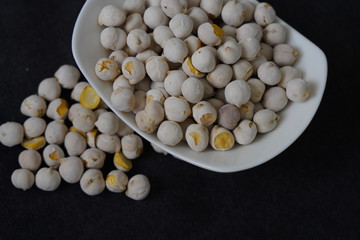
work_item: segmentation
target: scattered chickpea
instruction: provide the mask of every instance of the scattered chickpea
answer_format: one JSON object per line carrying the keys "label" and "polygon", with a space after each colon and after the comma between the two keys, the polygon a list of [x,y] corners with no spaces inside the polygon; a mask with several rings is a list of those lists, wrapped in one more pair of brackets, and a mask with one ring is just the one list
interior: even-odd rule
{"label": "scattered chickpea", "polygon": [[60,163],[59,171],[61,178],[65,181],[69,183],[74,183],[78,182],[83,174],[84,170],[84,166],[82,161],[79,157],[71,156],[69,157],[60,159],[61,165]]}
{"label": "scattered chickpea", "polygon": [[112,192],[119,193],[125,191],[128,183],[128,178],[126,174],[123,171],[119,170],[113,170],[107,175],[106,180],[106,186],[108,190]]}
{"label": "scattered chickpea", "polygon": [[26,115],[24,116],[35,117],[42,117],[45,115],[47,107],[45,100],[41,97],[37,95],[31,95],[24,99],[22,103],[21,104],[20,110],[22,114]]}
{"label": "scattered chickpea", "polygon": [[61,87],[57,79],[55,78],[47,78],[43,80],[42,80],[39,85],[38,88],[38,95],[48,101],[51,101],[55,99],[60,97],[61,93]]}
{"label": "scattered chickpea", "polygon": [[37,171],[39,168],[41,164],[42,159],[40,154],[38,151],[34,150],[25,150],[20,153],[18,158],[19,164],[23,169],[27,169],[31,171]]}
{"label": "scattered chickpea", "polygon": [[80,180],[80,184],[82,191],[88,195],[93,196],[98,195],[104,191],[105,187],[105,181],[103,177],[103,175],[101,171],[97,169],[89,169],[85,171]]}
{"label": "scattered chickpea", "polygon": [[105,152],[110,153],[114,153],[119,152],[121,148],[121,144],[120,139],[117,135],[99,134],[96,139],[96,147]]}
{"label": "scattered chickpea", "polygon": [[65,137],[64,142],[64,144],[65,148],[69,156],[78,156],[82,154],[86,149],[87,144],[86,140],[83,135],[79,134],[80,133],[70,131],[70,133],[69,131]]}
{"label": "scattered chickpea", "polygon": [[101,169],[103,166],[105,161],[106,155],[104,152],[99,149],[95,148],[88,148],[90,149],[86,149],[80,156],[80,158],[87,169],[88,168]]}
{"label": "scattered chickpea", "polygon": [[47,124],[45,132],[45,136],[46,140],[49,144],[62,144],[64,141],[65,137],[68,132],[68,127],[64,124],[63,120],[55,120]]}
{"label": "scattered chickpea", "polygon": [[93,111],[89,109],[85,108],[82,109],[82,110],[78,112],[78,113],[74,118],[72,122],[74,127],[79,130],[83,132],[87,132],[94,128],[96,119],[96,117]]}
{"label": "scattered chickpea", "polygon": [[61,177],[58,171],[50,167],[51,168],[44,167],[37,171],[36,175],[35,176],[35,183],[38,188],[44,191],[52,191],[56,190],[59,186],[61,182]]}
{"label": "scattered chickpea", "polygon": [[55,144],[48,144],[44,149],[42,154],[43,156],[44,161],[46,164],[46,165],[50,167],[57,168],[60,166],[60,159],[64,158],[65,156],[64,152],[60,146]]}
{"label": "scattered chickpea", "polygon": [[131,159],[135,159],[139,157],[143,151],[143,143],[141,137],[135,134],[131,134],[124,136],[121,140],[122,152],[126,158]]}
{"label": "scattered chickpea", "polygon": [[31,117],[26,120],[23,125],[25,137],[28,138],[32,138],[40,136],[45,132],[46,126],[46,122],[44,119],[37,117]]}
{"label": "scattered chickpea", "polygon": [[46,114],[47,116],[48,117],[54,120],[57,120],[64,119],[67,117],[69,108],[68,107],[68,103],[65,99],[59,98],[52,100],[49,104],[47,108]]}
{"label": "scattered chickpea", "polygon": [[80,78],[80,72],[76,67],[71,65],[65,64],[58,68],[54,75],[58,80],[58,81],[61,86],[62,87],[66,89],[71,89],[75,87]]}
{"label": "scattered chickpea", "polygon": [[98,119],[95,123],[95,125],[100,132],[103,133],[111,135],[117,133],[117,132],[119,128],[119,123],[118,119],[120,119],[112,112],[105,112],[101,114],[100,115]]}
{"label": "scattered chickpea", "polygon": [[255,123],[249,120],[242,120],[239,124],[233,131],[234,136],[237,143],[242,145],[246,145],[249,144],[254,141],[255,138],[257,134],[257,128]]}
{"label": "scattered chickpea", "polygon": [[29,189],[33,186],[35,179],[34,175],[30,170],[26,169],[17,169],[12,173],[11,177],[11,181],[12,183],[16,188],[24,190],[24,191]]}
{"label": "scattered chickpea", "polygon": [[115,153],[113,158],[114,166],[119,170],[124,171],[122,172],[127,172],[131,170],[133,166],[132,161],[126,158],[122,152],[120,151]]}

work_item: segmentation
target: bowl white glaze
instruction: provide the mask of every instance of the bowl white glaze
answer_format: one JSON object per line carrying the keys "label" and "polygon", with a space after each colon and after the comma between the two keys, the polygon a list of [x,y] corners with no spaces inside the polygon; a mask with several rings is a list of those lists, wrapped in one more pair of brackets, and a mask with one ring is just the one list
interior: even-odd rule
{"label": "bowl white glaze", "polygon": [[147,134],[137,128],[134,118],[134,114],[130,113],[123,113],[115,110],[111,105],[110,100],[110,96],[112,92],[112,82],[106,82],[101,80],[95,75],[94,68],[97,61],[103,57],[108,57],[109,53],[101,46],[99,38],[102,28],[98,23],[98,15],[103,7],[109,4],[120,6],[124,0],[87,0],[79,15],[74,28],[72,42],[72,49],[75,60],[80,70],[85,77],[112,111],[116,114],[142,137],[158,146],[177,158],[197,166],[210,170],[218,172],[232,172],[239,171],[254,167],[263,163],[271,159],[282,152],[298,138],[308,126],[315,114],[320,104],[325,88],[327,77],[327,60],[325,54],[314,44],[290,26],[280,19],[277,20],[288,29],[288,43],[299,50],[300,56],[295,65],[298,68],[304,73],[304,79],[310,83],[312,91],[312,95],[306,102],[300,103],[296,103],[290,102],[286,108],[279,113],[281,118],[276,128],[272,131],[266,134],[258,134],[254,142],[248,145],[243,146],[236,144],[234,148],[228,151],[222,152],[213,150],[209,147],[205,152],[196,152],[191,150],[185,142],[173,147],[167,146],[163,144],[157,139],[156,134]]}

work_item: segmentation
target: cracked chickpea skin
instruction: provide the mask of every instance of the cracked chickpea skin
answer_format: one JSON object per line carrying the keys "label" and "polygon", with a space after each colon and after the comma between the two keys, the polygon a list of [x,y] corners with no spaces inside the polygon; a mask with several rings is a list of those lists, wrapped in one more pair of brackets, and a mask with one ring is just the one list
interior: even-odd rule
{"label": "cracked chickpea skin", "polygon": [[109,81],[114,79],[121,73],[120,69],[118,65],[115,61],[108,58],[102,58],[100,59],[99,59],[95,66],[95,73],[101,80],[105,81]]}
{"label": "cracked chickpea skin", "polygon": [[221,151],[225,151],[230,149],[233,148],[235,142],[233,134],[227,129],[219,126],[215,125],[212,129],[210,133],[210,144],[214,150]]}

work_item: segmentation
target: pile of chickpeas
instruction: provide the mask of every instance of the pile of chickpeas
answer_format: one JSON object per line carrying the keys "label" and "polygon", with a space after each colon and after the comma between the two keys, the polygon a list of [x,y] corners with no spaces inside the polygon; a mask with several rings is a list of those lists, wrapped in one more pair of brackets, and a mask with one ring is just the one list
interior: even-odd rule
{"label": "pile of chickpeas", "polygon": [[109,5],[104,7],[99,14],[98,22],[103,27],[100,36],[101,45],[109,51],[109,55],[98,60],[95,67],[95,73],[102,81],[113,81],[113,92],[111,96],[111,103],[115,109],[124,112],[133,112],[139,129],[148,133],[156,133],[159,140],[166,145],[174,146],[184,139],[193,151],[204,151],[210,145],[213,149],[222,151],[232,149],[235,143],[242,145],[250,144],[259,133],[268,133],[276,127],[280,118],[278,113],[287,106],[289,100],[295,102],[304,102],[310,95],[309,85],[303,78],[303,73],[293,65],[299,56],[299,51],[287,43],[287,28],[277,22],[276,13],[273,7],[267,3],[256,4],[245,0],[125,0],[122,6]]}
{"label": "pile of chickpeas", "polygon": [[[132,160],[138,158],[143,150],[143,143],[141,138],[112,112],[108,111],[106,106],[91,86],[86,82],[80,80],[80,72],[76,67],[69,65],[63,65],[55,72],[54,77],[44,79],[38,86],[38,93],[25,98],[20,106],[21,113],[29,118],[22,124],[15,122],[5,122],[0,127],[0,140],[3,145],[10,147],[20,144],[26,149],[19,154],[18,160],[21,168],[14,171],[11,177],[11,181],[16,188],[26,190],[31,188],[34,183],[40,189],[46,191],[53,191],[57,189],[62,181],[72,184],[80,182],[81,189],[87,194],[92,196],[102,193],[106,187],[111,192],[119,193],[125,191],[125,195],[135,200],[142,200],[147,196],[150,190],[150,184],[148,178],[142,174],[138,174],[129,179],[126,172],[132,169]],[[112,170],[104,179],[102,171],[107,155],[113,156],[113,163],[116,170]],[[73,103],[70,107],[69,101],[61,97],[62,89],[72,89],[70,98]],[[43,161],[45,166],[41,168]]]}

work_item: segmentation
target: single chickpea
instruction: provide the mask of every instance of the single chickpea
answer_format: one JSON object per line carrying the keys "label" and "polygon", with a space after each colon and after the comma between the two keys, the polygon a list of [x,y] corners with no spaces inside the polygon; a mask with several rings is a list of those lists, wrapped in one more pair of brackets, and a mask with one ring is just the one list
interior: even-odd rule
{"label": "single chickpea", "polygon": [[54,120],[66,119],[67,117],[69,108],[68,107],[68,103],[65,99],[59,98],[52,100],[49,104],[46,113],[47,117],[48,117]]}
{"label": "single chickpea", "polygon": [[215,56],[211,51],[209,48],[203,47],[199,49],[192,55],[191,60],[193,66],[199,71],[203,73],[207,73],[211,72],[215,69],[216,65],[216,60]]}
{"label": "single chickpea", "polygon": [[189,104],[184,98],[180,97],[170,97],[165,100],[164,105],[165,114],[167,119],[172,121],[181,122],[182,122],[189,117],[191,113],[191,109]]}
{"label": "single chickpea", "polygon": [[45,115],[47,107],[45,100],[41,97],[37,95],[31,95],[24,99],[22,103],[21,104],[20,110],[22,114],[26,115],[24,116],[35,117],[42,117]]}
{"label": "single chickpea", "polygon": [[225,97],[227,102],[236,106],[239,107],[249,101],[251,94],[251,90],[249,85],[246,81],[242,80],[235,80],[231,82],[225,87]]}
{"label": "single chickpea", "polygon": [[182,90],[182,94],[186,100],[190,102],[191,103],[196,103],[202,100],[204,95],[204,85],[200,80],[196,78],[190,77],[183,82],[181,90]]}
{"label": "single chickpea", "polygon": [[162,11],[170,18],[172,18],[177,14],[182,13],[186,13],[187,11],[188,5],[188,1],[186,0],[162,0],[160,4],[161,6]]}
{"label": "single chickpea", "polygon": [[280,45],[276,45],[273,50],[273,57],[274,61],[277,65],[281,67],[284,66],[290,66],[294,64],[298,57],[299,53],[297,50],[288,44],[278,44]]}
{"label": "single chickpea", "polygon": [[145,105],[144,111],[146,112],[146,116],[148,117],[148,121],[153,124],[160,124],[163,120],[165,116],[164,109],[162,105],[159,101],[151,101]]}
{"label": "single chickpea", "polygon": [[225,24],[230,25],[234,27],[238,27],[243,24],[243,23],[245,19],[245,13],[246,15],[245,9],[242,3],[241,2],[233,1],[228,1],[223,7],[221,13],[221,17]]}
{"label": "single chickpea", "polygon": [[105,187],[105,183],[102,172],[100,170],[96,169],[89,169],[85,171],[80,180],[80,186],[84,193],[88,195],[93,196],[98,195],[104,191]]}
{"label": "single chickpea", "polygon": [[98,21],[99,25],[103,25],[111,27],[114,27],[122,25],[125,22],[126,18],[126,13],[124,10],[113,5],[108,5],[101,9],[98,19]]}
{"label": "single chickpea", "polygon": [[68,127],[64,124],[63,120],[54,120],[48,124],[45,131],[45,135],[46,141],[50,144],[62,144],[64,141],[65,137],[68,132]]}
{"label": "single chickpea", "polygon": [[260,45],[260,41],[255,38],[248,38],[246,39],[241,41],[240,44],[240,45],[242,49],[242,59],[246,60],[251,61],[255,60],[260,54],[260,49],[261,51]]}
{"label": "single chickpea", "polygon": [[41,164],[42,159],[40,154],[38,151],[34,150],[25,150],[21,152],[18,157],[19,164],[23,169],[27,169],[31,171],[37,171],[39,168]]}
{"label": "single chickpea", "polygon": [[195,34],[196,34],[200,25],[204,23],[208,22],[209,18],[205,11],[202,9],[198,7],[191,7],[188,12],[188,16],[192,19],[193,23],[193,28],[192,32]]}
{"label": "single chickpea", "polygon": [[38,88],[38,95],[44,99],[48,101],[51,101],[55,99],[60,97],[61,93],[61,87],[57,79],[55,78],[47,78],[43,80],[42,80],[39,85]]}
{"label": "single chickpea", "polygon": [[94,148],[96,147],[96,138],[98,134],[98,130],[97,129],[94,129],[90,130],[90,131],[86,133],[86,137],[87,143],[89,147]]}
{"label": "single chickpea", "polygon": [[174,146],[176,145],[182,140],[183,134],[182,130],[180,126],[177,122],[166,120],[161,123],[158,129],[157,134],[158,139],[165,145]]}
{"label": "single chickpea", "polygon": [[233,71],[231,66],[224,64],[218,64],[213,71],[209,73],[206,77],[207,80],[213,87],[218,88],[224,88],[231,80],[233,76]]}
{"label": "single chickpea", "polygon": [[277,124],[280,119],[279,115],[278,115],[273,111],[269,109],[263,109],[258,111],[254,114],[253,121],[256,124],[258,132],[261,133],[265,133],[269,132],[274,129],[277,125]]}
{"label": "single chickpea", "polygon": [[107,175],[106,180],[106,186],[109,191],[117,193],[120,193],[126,190],[126,187],[128,183],[128,178],[126,174],[123,171],[119,170],[113,170]]}
{"label": "single chickpea", "polygon": [[254,18],[257,24],[261,26],[266,26],[269,24],[270,24],[276,20],[276,13],[275,11],[271,5],[267,3],[260,3],[257,5],[256,6],[254,14]]}
{"label": "single chickpea", "polygon": [[281,73],[279,68],[275,63],[270,61],[271,62],[266,62],[260,65],[258,69],[258,76],[261,81],[268,85],[275,85],[279,83],[281,79]]}
{"label": "single chickpea", "polygon": [[146,112],[144,111],[146,110],[141,110],[143,111],[139,111],[135,116],[135,120],[138,128],[143,131],[147,133],[153,133],[158,127],[158,125],[153,123],[149,121],[149,117],[148,117]]}
{"label": "single chickpea", "polygon": [[128,57],[130,56],[123,50],[118,50],[120,49],[112,51],[108,58],[114,61],[119,65],[117,66],[121,66],[123,61]]}
{"label": "single chickpea", "polygon": [[123,152],[119,152],[115,153],[113,158],[114,166],[119,170],[124,171],[122,172],[127,172],[131,170],[133,166],[132,161],[126,158],[122,153]]}
{"label": "single chickpea", "polygon": [[62,65],[62,66],[58,68],[54,75],[58,80],[58,81],[61,86],[62,87],[66,89],[72,89],[76,85],[80,78],[81,73],[80,72],[75,66],[69,65]]}
{"label": "single chickpea", "polygon": [[254,103],[259,103],[262,98],[266,88],[265,84],[260,80],[256,78],[252,78],[247,81],[251,89],[251,95],[250,100]]}
{"label": "single chickpea", "polygon": [[96,119],[96,117],[93,111],[89,109],[85,108],[83,108],[74,118],[72,122],[74,127],[79,130],[83,132],[87,132],[94,128]]}
{"label": "single chickpea", "polygon": [[120,28],[116,27],[107,27],[102,30],[100,36],[100,42],[102,46],[106,49],[114,50],[118,50],[124,48],[126,44],[126,42],[127,36],[125,31]]}
{"label": "single chickpea", "polygon": [[65,156],[64,152],[60,146],[55,144],[48,144],[44,149],[42,154],[43,156],[44,161],[46,164],[46,165],[50,167],[57,168],[60,166],[60,159],[64,158]]}
{"label": "single chickpea", "polygon": [[46,127],[46,122],[44,119],[36,117],[31,117],[26,120],[23,125],[25,136],[27,138],[33,138],[41,136],[45,131]]}
{"label": "single chickpea", "polygon": [[285,43],[287,35],[287,33],[286,29],[282,24],[278,23],[271,23],[265,27],[263,33],[264,31],[263,41],[267,44],[271,46],[276,46],[276,45]]}
{"label": "single chickpea", "polygon": [[217,113],[214,107],[209,103],[205,101],[200,101],[193,106],[192,111],[194,120],[199,124],[201,124],[205,126],[209,126],[213,124],[216,121],[217,117]]}
{"label": "single chickpea", "polygon": [[189,35],[184,41],[188,49],[188,55],[191,56],[192,56],[192,54],[202,46],[201,40],[197,37],[193,35]]}
{"label": "single chickpea", "polygon": [[168,94],[172,96],[180,96],[181,94],[181,87],[184,81],[188,78],[184,71],[180,70],[171,70],[173,71],[168,71],[166,76],[164,80],[164,87]]}
{"label": "single chickpea", "polygon": [[298,69],[294,67],[290,66],[285,66],[280,68],[281,75],[281,79],[278,85],[284,88],[286,88],[288,82],[293,79],[299,78],[303,78],[303,73]]}
{"label": "single chickpea", "polygon": [[193,29],[193,24],[194,26],[192,19],[187,15],[183,13],[178,13],[170,20],[169,25],[170,28],[173,32],[176,38],[184,39],[185,38],[191,34]]}
{"label": "single chickpea", "polygon": [[52,191],[56,190],[59,186],[61,182],[61,177],[58,171],[50,167],[51,168],[44,167],[37,171],[35,178],[35,183],[38,188],[44,191]]}
{"label": "single chickpea", "polygon": [[125,136],[121,139],[122,151],[122,152],[126,158],[131,159],[135,159],[139,157],[143,151],[143,142],[140,136],[139,136],[135,134],[130,134]]}
{"label": "single chickpea", "polygon": [[258,40],[259,41],[262,39],[263,35],[263,31],[262,27],[255,23],[245,23],[236,30],[236,39],[240,42],[245,40],[249,38],[254,38]]}
{"label": "single chickpea", "polygon": [[239,124],[233,131],[234,136],[237,143],[242,145],[246,145],[252,143],[255,138],[257,134],[257,128],[255,123],[249,120],[242,120]]}
{"label": "single chickpea", "polygon": [[296,102],[303,102],[308,99],[311,93],[310,90],[310,85],[304,80],[300,78],[295,78],[297,79],[290,80],[287,85],[286,91],[286,95],[291,101]]}
{"label": "single chickpea", "polygon": [[169,71],[169,67],[167,62],[163,56],[152,56],[154,57],[150,57],[146,62],[146,72],[151,79],[152,81],[159,82],[163,82],[166,76],[168,71]]}
{"label": "single chickpea", "polygon": [[107,153],[114,153],[119,152],[121,148],[121,144],[120,139],[117,135],[99,134],[96,139],[96,147],[101,150]]}
{"label": "single chickpea", "polygon": [[138,59],[134,57],[127,57],[123,62],[122,67],[122,71],[124,75],[127,79],[129,79],[130,84],[135,84],[143,80],[146,74],[145,67],[143,63]]}
{"label": "single chickpea", "polygon": [[223,31],[218,25],[209,23],[210,22],[204,22],[206,23],[202,23],[198,28],[198,36],[201,41],[206,45],[213,46],[217,46],[221,45],[224,32]]}
{"label": "single chickpea", "polygon": [[233,64],[237,62],[240,58],[242,54],[242,49],[238,43],[233,41],[228,41],[226,42],[218,48],[217,53],[217,58],[222,62],[226,64]]}
{"label": "single chickpea", "polygon": [[255,6],[256,8],[255,4],[247,0],[240,0],[240,1],[243,6],[245,13],[245,17],[244,21],[246,22],[250,22],[254,20],[254,16]]}
{"label": "single chickpea", "polygon": [[72,131],[68,132],[65,138],[64,143],[65,148],[69,156],[78,156],[82,154],[86,149],[87,145],[86,139],[80,134],[76,132],[70,132]]}
{"label": "single chickpea", "polygon": [[88,168],[101,169],[103,166],[105,161],[106,155],[104,152],[99,149],[95,148],[88,148],[90,149],[86,149],[80,156],[80,158],[84,164],[86,168]]}
{"label": "single chickpea", "polygon": [[99,59],[95,66],[95,73],[97,76],[99,78],[104,81],[109,81],[115,79],[121,72],[121,71],[118,65],[115,61],[108,58],[103,58]]}
{"label": "single chickpea", "polygon": [[133,52],[138,53],[143,51],[149,47],[151,42],[151,40],[147,33],[144,30],[140,29],[133,29],[135,30],[131,30],[128,34],[126,42],[128,46]]}
{"label": "single chickpea", "polygon": [[141,29],[145,31],[147,30],[147,27],[143,21],[141,14],[137,13],[133,13],[129,15],[128,15],[125,22],[123,26],[123,29],[128,33],[133,30],[136,29]]}
{"label": "single chickpea", "polygon": [[150,89],[150,90],[146,92],[146,103],[148,103],[152,101],[159,101],[162,105],[167,97],[167,96],[165,92],[167,91],[163,91],[160,89],[154,88],[156,89]]}
{"label": "single chickpea", "polygon": [[234,105],[230,104],[225,104],[219,109],[218,114],[218,124],[227,129],[232,130],[237,126],[240,120],[241,116],[239,109],[239,108]]}
{"label": "single chickpea", "polygon": [[279,112],[280,111],[286,106],[288,102],[288,97],[287,99],[286,93],[284,89],[280,87],[271,87],[265,91],[262,101],[262,105],[266,108],[271,110],[275,112]]}
{"label": "single chickpea", "polygon": [[105,112],[101,114],[100,115],[98,119],[95,123],[95,125],[100,132],[103,133],[111,135],[116,134],[119,128],[119,123],[118,119],[120,119],[112,112]]}
{"label": "single chickpea", "polygon": [[171,62],[176,63],[183,63],[188,54],[188,50],[185,43],[180,39],[176,38],[172,38],[168,40],[165,44],[163,53],[166,58]]}
{"label": "single chickpea", "polygon": [[212,129],[210,133],[210,144],[214,150],[223,151],[229,150],[229,149],[233,148],[235,142],[233,134],[227,129],[219,126],[215,125]]}
{"label": "single chickpea", "polygon": [[110,98],[111,102],[111,103],[116,110],[124,112],[130,112],[134,109],[135,105],[135,97],[133,92],[131,89],[122,87],[120,87],[113,91]]}
{"label": "single chickpea", "polygon": [[17,169],[12,173],[11,177],[11,181],[12,183],[16,188],[24,190],[24,191],[29,189],[33,186],[35,179],[34,175],[30,170],[26,169]]}
{"label": "single chickpea", "polygon": [[68,182],[69,183],[74,183],[78,182],[83,174],[84,170],[84,166],[82,161],[79,157],[71,156],[69,157],[60,159],[61,165],[60,163],[59,171],[60,175],[64,181]]}
{"label": "single chickpea", "polygon": [[167,41],[175,37],[170,27],[166,26],[157,26],[154,30],[153,32],[153,36],[154,40],[157,44],[161,46],[161,48],[164,48]]}
{"label": "single chickpea", "polygon": [[216,18],[220,16],[222,9],[223,4],[223,0],[201,0],[200,3],[200,8],[202,8],[210,17],[211,18]]}
{"label": "single chickpea", "polygon": [[208,129],[204,126],[200,124],[192,124],[187,127],[185,135],[186,141],[190,148],[195,151],[199,152],[204,151],[207,147],[209,143],[209,133]]}
{"label": "single chickpea", "polygon": [[143,18],[144,18],[144,22],[149,28],[154,29],[158,26],[164,25],[168,25],[169,21],[169,18],[165,15],[160,6],[151,6],[145,10]]}
{"label": "single chickpea", "polygon": [[[141,174],[138,174],[134,176],[128,181],[127,188],[127,189],[125,193],[126,196],[134,200],[141,200],[145,199],[148,195],[150,191],[150,184],[149,180],[146,176]],[[164,0],[162,0],[163,3]]]}

